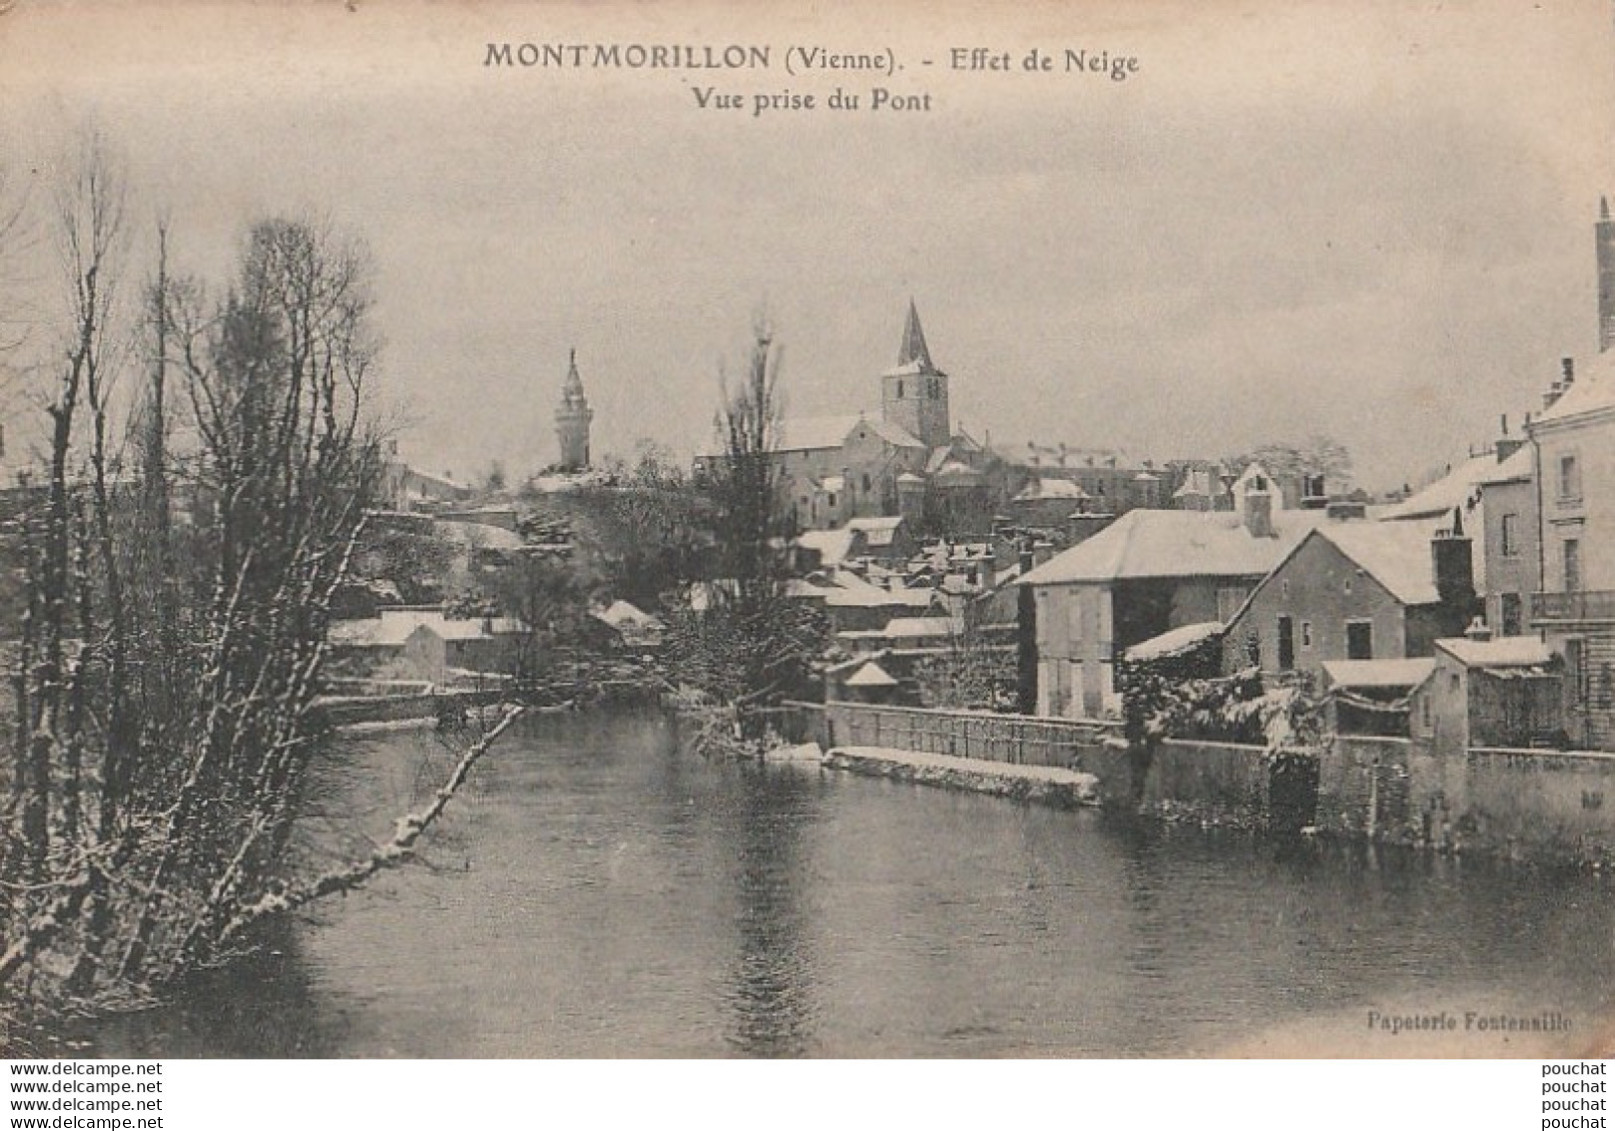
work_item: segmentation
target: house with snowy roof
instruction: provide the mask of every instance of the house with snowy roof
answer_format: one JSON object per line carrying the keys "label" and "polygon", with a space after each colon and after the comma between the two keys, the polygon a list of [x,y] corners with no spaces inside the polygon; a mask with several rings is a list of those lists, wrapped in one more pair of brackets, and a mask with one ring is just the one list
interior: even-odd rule
{"label": "house with snowy roof", "polygon": [[1488,628],[1478,624],[1463,636],[1435,641],[1430,676],[1413,689],[1409,697],[1411,735],[1442,757],[1460,757],[1475,747],[1514,748],[1566,745],[1563,658],[1541,641],[1530,637],[1493,638]]}
{"label": "house with snowy roof", "polygon": [[1445,523],[1367,522],[1323,523],[1310,531],[1275,565],[1228,622],[1224,635],[1224,669],[1232,672],[1254,664],[1266,672],[1304,671],[1319,674],[1325,662],[1430,656],[1436,639],[1461,634],[1478,611],[1471,540],[1464,532],[1459,509]]}
{"label": "house with snowy roof", "polygon": [[1323,511],[1271,511],[1269,493],[1253,489],[1239,512],[1133,509],[1098,533],[1029,571],[1018,583],[1034,590],[1039,714],[1094,718],[1116,706],[1112,661],[1126,649],[1173,629],[1210,622],[1226,623],[1236,613],[1254,588],[1313,528],[1327,521]]}

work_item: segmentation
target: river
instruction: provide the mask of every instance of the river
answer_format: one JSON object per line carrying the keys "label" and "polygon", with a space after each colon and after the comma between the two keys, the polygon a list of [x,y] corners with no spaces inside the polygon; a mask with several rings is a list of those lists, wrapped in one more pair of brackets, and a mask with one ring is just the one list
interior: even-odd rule
{"label": "river", "polygon": [[[531,719],[506,736],[476,770],[417,862],[290,925],[261,957],[209,978],[174,1006],[110,1020],[78,1034],[100,1056],[362,1057],[1207,1055],[1230,1054],[1505,1055],[1587,1047],[1615,999],[1615,894],[1608,879],[1186,829],[1130,827],[1091,811],[1068,812],[795,766],[721,765],[678,750],[673,725],[655,714],[621,713]],[[327,849],[360,846],[342,833],[357,818],[376,836],[443,776],[454,754],[426,731],[396,731],[352,740],[353,765],[325,787],[312,838]],[[1395,1035],[1375,1026],[1371,1016],[1447,1013],[1455,1028]],[[1551,1034],[1478,1028],[1497,1015],[1548,1018]]]}

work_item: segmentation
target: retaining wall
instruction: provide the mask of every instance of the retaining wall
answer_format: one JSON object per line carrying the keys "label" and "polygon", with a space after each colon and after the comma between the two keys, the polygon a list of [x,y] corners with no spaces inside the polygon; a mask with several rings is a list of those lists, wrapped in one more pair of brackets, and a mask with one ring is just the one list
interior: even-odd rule
{"label": "retaining wall", "polygon": [[846,702],[825,703],[821,745],[885,747],[1014,764],[1071,767],[1108,735],[1120,733],[1120,723],[988,713],[884,706]]}

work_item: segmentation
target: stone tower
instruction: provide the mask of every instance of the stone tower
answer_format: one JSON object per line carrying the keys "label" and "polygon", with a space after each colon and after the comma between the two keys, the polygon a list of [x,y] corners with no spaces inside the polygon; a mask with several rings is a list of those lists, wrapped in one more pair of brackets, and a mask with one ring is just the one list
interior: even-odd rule
{"label": "stone tower", "polygon": [[555,412],[556,430],[559,444],[561,468],[566,471],[576,471],[590,466],[590,427],[594,413],[587,400],[577,368],[574,349],[570,354],[568,371],[563,384],[561,400]]}
{"label": "stone tower", "polygon": [[1615,344],[1615,222],[1611,218],[1607,197],[1600,200],[1600,216],[1595,228],[1598,286],[1598,335],[1600,352],[1607,351]]}
{"label": "stone tower", "polygon": [[947,443],[950,435],[950,419],[947,376],[933,364],[915,305],[911,298],[897,366],[882,375],[882,415],[884,421],[901,426],[928,448],[935,448]]}

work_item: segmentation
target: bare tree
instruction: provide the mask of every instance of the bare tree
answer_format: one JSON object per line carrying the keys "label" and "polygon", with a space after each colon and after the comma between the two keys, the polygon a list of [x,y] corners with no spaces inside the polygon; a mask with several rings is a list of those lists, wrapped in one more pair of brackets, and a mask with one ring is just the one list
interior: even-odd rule
{"label": "bare tree", "polygon": [[779,352],[765,318],[754,322],[753,344],[745,374],[735,387],[725,386],[723,407],[716,424],[726,447],[706,483],[716,517],[718,576],[707,588],[710,600],[705,611],[674,610],[670,638],[679,680],[738,712],[743,726],[750,712],[806,690],[826,636],[822,616],[787,596],[789,541],[795,533],[783,504],[777,451],[780,425]]}
{"label": "bare tree", "polygon": [[[365,422],[365,389],[377,350],[369,328],[368,258],[362,246],[310,221],[270,219],[250,229],[231,285],[214,301],[199,282],[175,278],[168,268],[165,224],[159,231],[158,273],[143,302],[148,380],[133,425],[138,475],[122,475],[113,423],[120,340],[116,301],[123,208],[119,181],[103,153],[91,152],[62,198],[60,225],[71,328],[48,401],[49,473],[40,505],[26,522],[30,597],[16,678],[16,723],[4,857],[0,859],[0,996],[64,994],[93,1001],[150,994],[240,946],[246,926],[274,910],[353,884],[402,856],[442,805],[415,816],[387,854],[311,879],[297,875],[289,850],[309,768],[321,742],[316,700],[334,596],[346,577],[379,471],[379,444]],[[170,445],[170,420],[178,408],[188,444]]]}

